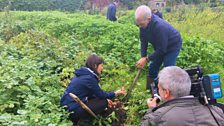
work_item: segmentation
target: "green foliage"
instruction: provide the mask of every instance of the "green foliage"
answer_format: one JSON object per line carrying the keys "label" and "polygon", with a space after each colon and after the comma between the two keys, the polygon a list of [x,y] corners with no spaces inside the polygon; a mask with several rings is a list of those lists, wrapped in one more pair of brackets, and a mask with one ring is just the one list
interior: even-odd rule
{"label": "green foliage", "polygon": [[[55,23],[51,23],[47,26],[46,27],[46,31],[50,34],[59,38],[63,37],[65,33],[83,42],[82,44],[86,46],[91,50],[99,54],[105,55],[108,57],[116,57],[118,61],[121,61],[122,63],[126,63],[129,65],[134,66],[133,62],[137,60],[138,56],[133,55],[131,54],[138,53],[139,44],[138,46],[139,39],[138,34],[138,28],[135,26],[127,24],[123,24],[110,22],[100,16],[91,16],[83,14],[75,14],[71,19],[66,21],[60,22],[56,24]],[[129,50],[129,53],[126,53],[127,50]],[[76,19],[79,18],[79,20],[73,20]]]}
{"label": "green foliage", "polygon": [[149,0],[121,0],[119,1],[129,9],[127,10],[133,10],[133,9],[138,7],[140,5],[148,5],[149,4]]}
{"label": "green foliage", "polygon": [[172,13],[168,13],[164,14],[164,19],[168,21],[182,33],[186,34],[189,36],[198,36],[203,37],[207,39],[210,39],[218,41],[221,44],[223,41],[224,37],[223,35],[224,33],[223,28],[224,30],[224,23],[221,23],[224,19],[223,9],[221,8],[212,9],[210,8],[197,8],[193,7],[189,8],[188,7],[184,7],[182,8],[177,10]]}
{"label": "green foliage", "polygon": [[1,31],[0,29],[0,37],[6,41],[10,40],[13,37],[17,35],[21,32],[24,32],[27,28],[27,26],[23,25],[22,26],[20,21],[17,21],[13,20],[13,19],[12,15],[8,12],[4,13],[6,14],[2,13],[1,17],[5,19],[3,20],[1,20],[0,23],[1,24],[0,27]]}
{"label": "green foliage", "polygon": [[223,69],[224,63],[223,64],[224,58],[224,51],[222,47],[216,41],[208,40],[202,38],[196,37],[188,37],[184,36],[184,38],[183,47],[178,59],[178,65],[186,67],[191,67],[196,66],[199,64],[204,67],[203,68],[205,73],[214,73],[218,71],[219,71],[220,74],[224,74],[222,73],[224,72],[219,70]]}
{"label": "green foliage", "polygon": [[[46,0],[0,0],[0,11],[6,9],[4,8],[9,7],[10,10],[31,11],[41,11],[52,10],[67,11],[72,12],[82,10],[88,6],[90,1],[86,0]],[[143,4],[148,4],[148,0],[140,0],[142,1],[134,0],[120,0],[121,3],[129,9],[132,9],[137,6]],[[102,0],[98,1],[93,1],[97,4],[104,4],[111,1],[112,0]],[[90,8],[88,9],[92,9],[94,8]]]}
{"label": "green foliage", "polygon": [[117,14],[119,15],[118,22],[121,23],[128,23],[135,24],[135,22],[134,11],[121,11]]}
{"label": "green foliage", "polygon": [[40,124],[38,125],[55,124],[53,125],[63,124],[64,122],[60,122],[60,118],[62,117],[64,112],[60,109],[58,105],[57,105],[59,101],[58,96],[62,94],[57,90],[60,89],[60,78],[55,74],[51,74],[50,71],[44,70],[42,68],[42,63],[28,58],[16,47],[12,45],[1,43],[0,50],[1,48],[0,65],[0,71],[1,79],[0,83],[1,87],[0,91],[2,95],[1,94],[0,101],[1,111],[0,121],[2,125],[35,125]]}
{"label": "green foliage", "polygon": [[84,2],[84,0],[65,0],[67,1],[61,0],[0,0],[0,10],[4,10],[5,7],[9,6],[10,8],[10,10],[14,10],[29,11],[37,10],[38,11],[54,10],[69,11],[75,11],[81,9],[80,7],[83,6]]}
{"label": "green foliage", "polygon": [[[73,76],[73,72],[72,68],[76,66],[79,67],[81,63],[78,62],[83,62],[83,53],[79,53],[79,50],[76,49],[77,55],[66,55],[72,53],[65,53],[70,50],[64,50],[71,47],[72,47],[74,42],[68,43],[67,44],[68,47],[64,47],[62,43],[60,43],[54,38],[48,36],[42,33],[34,31],[27,31],[26,33],[22,33],[17,36],[13,38],[7,43],[1,42],[0,48],[1,52],[0,61],[0,72],[1,78],[0,84],[1,88],[0,90],[1,94],[0,101],[1,111],[0,121],[2,125],[66,125],[71,124],[66,121],[67,115],[64,111],[60,109],[59,104],[59,99],[65,89],[61,86],[66,86],[69,82],[64,80],[70,80]],[[67,67],[71,67],[71,70],[67,70],[66,71]],[[77,65],[73,64],[77,63]],[[64,121],[60,120],[64,119]]]}
{"label": "green foliage", "polygon": [[[0,13],[0,75],[0,114],[0,125],[72,125],[67,119],[68,113],[59,107],[59,102],[64,90],[74,75],[73,71],[83,65],[86,58],[90,53],[95,52],[104,58],[105,62],[100,84],[105,91],[116,90],[122,86],[129,87],[133,80],[136,73],[135,62],[140,58],[139,31],[134,22],[134,11],[127,12],[120,12],[119,22],[113,22],[107,21],[104,17],[97,15],[88,15],[80,13],[72,14],[68,14],[60,12],[18,12]],[[206,73],[219,73],[223,76],[224,63],[223,42],[221,34],[222,32],[222,17],[211,18],[204,13],[214,15],[213,11],[209,10],[199,11],[188,14],[188,10],[175,12],[176,16],[171,13],[166,15],[166,19],[178,28],[181,32],[183,40],[183,47],[176,64],[181,67],[188,67],[201,65]],[[125,125],[138,125],[141,118],[147,110],[146,101],[149,96],[149,92],[145,91],[145,77],[147,71],[143,70],[130,99],[126,107],[128,117]],[[113,114],[105,120],[102,117],[100,122],[94,122],[98,125],[105,124],[110,125],[111,119],[115,119]],[[188,18],[193,18],[200,19],[200,23]],[[217,30],[212,32],[208,31],[213,27]],[[216,24],[208,24],[215,20]],[[153,49],[149,48],[148,52],[151,53]],[[186,30],[187,26],[191,28]],[[223,102],[223,98],[219,101]]]}

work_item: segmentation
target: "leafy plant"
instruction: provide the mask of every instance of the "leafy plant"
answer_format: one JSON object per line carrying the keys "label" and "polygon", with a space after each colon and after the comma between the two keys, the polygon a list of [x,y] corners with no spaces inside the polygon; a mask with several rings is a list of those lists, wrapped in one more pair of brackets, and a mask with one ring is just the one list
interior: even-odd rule
{"label": "leafy plant", "polygon": [[[118,22],[110,22],[100,15],[88,15],[81,13],[74,13],[76,14],[57,12],[15,12],[10,12],[6,19],[4,12],[0,13],[0,33],[2,33],[0,37],[0,114],[0,125],[71,125],[71,121],[67,120],[68,112],[59,107],[59,101],[62,94],[66,87],[74,76],[74,70],[84,65],[86,57],[90,54],[94,52],[103,57],[105,61],[104,68],[101,78],[100,86],[107,91],[116,90],[123,85],[127,89],[132,82],[137,70],[136,69],[135,63],[140,57],[139,34],[139,30],[135,25],[133,16],[133,10],[127,13],[123,12]],[[205,73],[220,73],[221,77],[224,75],[223,71],[224,67],[223,59],[224,54],[221,32],[222,25],[220,25],[222,21],[222,17],[218,17],[219,13],[217,15],[210,10],[198,11],[193,11],[185,10],[181,12],[168,13],[165,18],[180,30],[183,40],[183,47],[177,61],[177,65],[184,68],[194,66],[201,65]],[[145,85],[147,70],[145,67],[132,93],[130,100],[126,103],[127,117],[125,125],[138,125],[141,118],[147,110],[146,99],[151,96],[145,89]],[[101,124],[110,124],[114,116],[112,115],[106,119],[101,118]],[[216,28],[217,32],[215,31],[209,32],[211,28]],[[152,48],[149,46],[148,52],[152,53]],[[211,18],[207,15],[216,15]],[[193,22],[193,19],[201,20]],[[5,32],[8,28],[10,32]],[[223,98],[219,101],[223,102]]]}

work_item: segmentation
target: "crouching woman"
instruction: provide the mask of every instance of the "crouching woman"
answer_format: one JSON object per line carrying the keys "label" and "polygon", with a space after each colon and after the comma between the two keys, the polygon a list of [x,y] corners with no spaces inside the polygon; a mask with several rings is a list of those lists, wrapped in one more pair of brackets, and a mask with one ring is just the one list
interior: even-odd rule
{"label": "crouching woman", "polygon": [[69,93],[72,93],[79,97],[82,102],[85,103],[97,116],[98,114],[102,115],[104,114],[107,107],[111,107],[113,102],[109,99],[115,98],[114,97],[121,94],[125,94],[125,90],[123,87],[115,92],[111,91],[112,92],[106,92],[101,89],[98,84],[100,80],[100,78],[99,77],[102,71],[103,67],[103,59],[95,54],[92,54],[87,58],[85,67],[78,68],[75,72],[75,77],[73,78],[68,86],[65,91],[63,96],[61,98],[60,105],[66,107],[64,108],[70,112],[69,118],[73,123],[74,125],[77,124],[80,119],[91,119],[92,117],[89,113],[80,106],[73,98],[69,96]]}

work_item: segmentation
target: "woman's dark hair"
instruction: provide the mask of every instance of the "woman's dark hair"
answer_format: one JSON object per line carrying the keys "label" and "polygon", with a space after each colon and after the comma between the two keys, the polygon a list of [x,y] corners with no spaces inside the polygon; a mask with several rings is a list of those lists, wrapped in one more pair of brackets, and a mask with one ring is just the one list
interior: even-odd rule
{"label": "woman's dark hair", "polygon": [[98,76],[99,74],[97,71],[98,65],[104,63],[103,59],[95,54],[92,54],[87,58],[86,63],[86,67],[90,68],[93,72],[94,70],[94,74],[95,72]]}

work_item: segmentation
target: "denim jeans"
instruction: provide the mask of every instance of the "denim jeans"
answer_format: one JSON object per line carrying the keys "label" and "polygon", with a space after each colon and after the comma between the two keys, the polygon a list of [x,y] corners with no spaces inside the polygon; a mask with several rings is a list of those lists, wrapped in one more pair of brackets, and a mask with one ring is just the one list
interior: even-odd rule
{"label": "denim jeans", "polygon": [[176,61],[177,57],[179,54],[180,50],[175,50],[177,51],[174,51],[167,53],[161,57],[154,59],[156,60],[151,61],[150,65],[149,66],[149,73],[148,77],[153,78],[153,79],[157,77],[161,66],[163,63],[163,67],[171,66],[175,66],[176,65]]}

